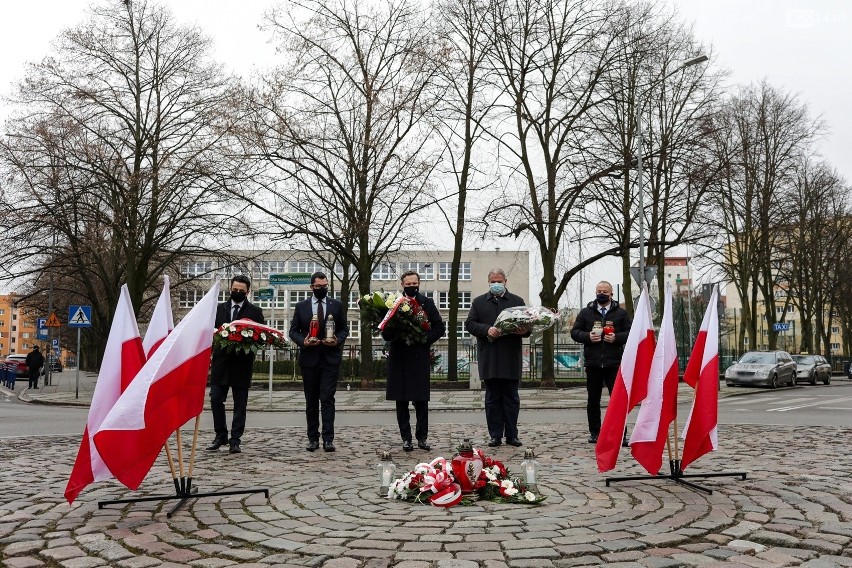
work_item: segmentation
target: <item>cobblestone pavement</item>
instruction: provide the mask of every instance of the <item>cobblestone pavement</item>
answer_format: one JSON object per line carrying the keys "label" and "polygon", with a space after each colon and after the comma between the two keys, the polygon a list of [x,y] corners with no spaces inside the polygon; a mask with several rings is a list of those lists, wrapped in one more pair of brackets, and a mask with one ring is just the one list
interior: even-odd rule
{"label": "cobblestone pavement", "polygon": [[[503,505],[486,502],[447,510],[379,498],[373,465],[380,446],[397,442],[396,427],[358,427],[337,434],[337,453],[305,453],[302,428],[253,429],[244,441],[242,454],[199,452],[193,482],[203,491],[230,488],[269,487],[269,500],[260,495],[192,499],[169,520],[165,514],[174,502],[164,501],[97,507],[97,500],[168,493],[174,490],[162,455],[139,491],[131,492],[110,481],[89,486],[72,508],[61,497],[79,442],[79,436],[0,438],[0,557],[5,567],[56,566],[71,568],[110,566],[129,568],[191,566],[199,568],[289,566],[325,566],[330,568],[405,567],[557,567],[606,565],[612,568],[660,568],[674,566],[811,567],[852,566],[852,458],[848,451],[852,429],[739,426],[722,427],[719,450],[693,464],[690,472],[746,471],[749,477],[695,480],[714,490],[710,496],[665,480],[621,482],[608,487],[595,467],[594,452],[581,425],[533,425],[524,431],[524,442],[535,449],[544,468],[542,490],[549,498],[539,506]],[[433,451],[393,454],[403,471],[430,457],[451,455],[454,442],[463,437],[485,439],[485,427],[439,424],[429,431]],[[516,471],[525,449],[501,446],[491,453]],[[638,475],[642,472],[624,449],[614,475]]]}

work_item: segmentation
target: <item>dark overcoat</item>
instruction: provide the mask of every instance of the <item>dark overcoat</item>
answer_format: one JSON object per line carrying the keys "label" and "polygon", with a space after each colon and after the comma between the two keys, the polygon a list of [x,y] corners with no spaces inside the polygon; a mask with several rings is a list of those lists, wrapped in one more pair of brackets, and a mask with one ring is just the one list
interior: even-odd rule
{"label": "dark overcoat", "polygon": [[490,342],[487,335],[489,328],[493,326],[500,312],[507,308],[526,305],[524,299],[507,291],[502,296],[496,296],[489,292],[474,299],[466,321],[466,330],[477,339],[477,349],[479,376],[481,380],[502,379],[520,381],[522,372],[522,338],[531,335],[507,334],[502,335]]}
{"label": "dark overcoat", "polygon": [[[231,352],[213,348],[210,383],[214,385],[227,386],[242,388],[249,388],[251,384],[255,357],[255,353]],[[265,325],[265,320],[261,309],[245,299],[236,319],[249,319]],[[215,325],[217,329],[223,324],[231,321],[231,300],[226,301],[217,305]]]}
{"label": "dark overcoat", "polygon": [[414,297],[427,314],[431,329],[426,332],[427,343],[423,344],[408,345],[391,330],[382,331],[383,338],[389,342],[388,347],[386,400],[403,401],[430,401],[431,345],[445,335],[445,325],[433,300],[419,293]]}
{"label": "dark overcoat", "polygon": [[[604,317],[600,315],[596,301],[591,302],[579,312],[571,331],[571,336],[574,341],[584,344],[584,366],[589,367],[618,367],[621,361],[625,345],[631,328],[632,322],[630,315],[617,301],[611,300],[609,309]],[[593,343],[590,339],[590,333],[595,322],[600,322],[602,327],[606,321],[612,321],[615,329],[615,340],[611,343],[603,341]]]}

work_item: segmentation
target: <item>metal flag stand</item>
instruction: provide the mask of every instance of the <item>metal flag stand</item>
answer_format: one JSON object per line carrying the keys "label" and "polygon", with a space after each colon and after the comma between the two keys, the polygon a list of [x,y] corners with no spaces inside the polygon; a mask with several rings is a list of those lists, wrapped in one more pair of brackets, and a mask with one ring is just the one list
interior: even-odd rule
{"label": "metal flag stand", "polygon": [[179,500],[167,513],[167,518],[171,518],[173,514],[177,511],[190,499],[205,497],[263,493],[265,498],[269,498],[269,488],[261,488],[241,489],[206,492],[198,492],[197,487],[192,487],[193,473],[199,427],[200,415],[196,416],[189,465],[187,475],[184,475],[183,458],[183,452],[180,428],[176,429],[176,441],[177,445],[179,474],[176,470],[172,455],[167,440],[165,446],[166,454],[175,489],[175,495],[159,495],[143,497],[98,501],[98,508],[103,509],[106,505],[156,501]]}
{"label": "metal flag stand", "polygon": [[681,468],[681,459],[679,459],[679,451],[677,437],[677,418],[675,417],[673,424],[673,429],[675,433],[674,444],[674,455],[672,451],[671,433],[667,433],[667,450],[669,458],[670,471],[670,475],[648,475],[617,477],[609,477],[605,479],[605,484],[608,488],[612,482],[639,480],[669,480],[694,490],[703,492],[710,495],[714,492],[709,488],[684,480],[684,478],[741,477],[742,481],[747,479],[747,472],[728,472],[697,474],[685,474]]}

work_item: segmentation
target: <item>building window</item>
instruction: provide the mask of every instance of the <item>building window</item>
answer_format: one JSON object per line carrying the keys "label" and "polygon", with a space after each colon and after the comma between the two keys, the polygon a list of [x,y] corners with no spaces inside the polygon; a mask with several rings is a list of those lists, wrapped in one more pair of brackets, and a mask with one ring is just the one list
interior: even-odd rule
{"label": "building window", "polygon": [[[840,328],[837,326],[833,326],[831,329],[832,333],[836,334],[839,333],[840,333]],[[0,322],[0,325],[2,325],[2,322]]]}
{"label": "building window", "polygon": [[205,294],[205,292],[198,290],[181,290],[179,293],[179,299],[178,304],[179,308],[192,308],[200,301]]}
{"label": "building window", "polygon": [[0,327],[5,327],[6,323],[5,320],[0,320]]}
{"label": "building window", "polygon": [[749,339],[748,337],[744,337],[744,345],[746,345],[746,347],[749,343]]}
{"label": "building window", "polygon": [[840,348],[840,344],[838,343],[831,343],[831,349],[832,351],[839,350]]}
{"label": "building window", "polygon": [[360,339],[360,320],[348,320],[349,332],[349,338],[354,339]]}
{"label": "building window", "polygon": [[[471,305],[471,292],[467,291],[468,292],[457,292],[457,298],[459,309],[470,309]],[[439,292],[438,305],[439,309],[450,309],[449,292]]]}
{"label": "building window", "polygon": [[[287,306],[286,299],[287,291],[279,289],[275,292],[274,309],[283,309]],[[252,302],[262,309],[272,309],[273,300],[262,300],[258,298],[258,291],[253,292]]]}
{"label": "building window", "polygon": [[324,268],[320,263],[313,261],[290,261],[291,272],[312,274],[316,272],[326,272]]}
{"label": "building window", "polygon": [[30,338],[30,333],[28,332],[23,332],[21,335],[22,338],[26,339]]}
{"label": "building window", "polygon": [[211,259],[210,261],[191,261],[182,263],[180,270],[181,276],[190,277],[209,279],[213,278],[214,263]]}
{"label": "building window", "polygon": [[456,329],[457,333],[457,339],[466,339],[472,337],[466,329],[464,321],[458,321]]}
{"label": "building window", "polygon": [[290,308],[295,308],[297,303],[305,300],[312,296],[312,290],[290,290]]}
{"label": "building window", "polygon": [[380,262],[373,271],[371,278],[374,280],[396,280],[397,274],[395,263],[387,262]]}
{"label": "building window", "polygon": [[277,260],[275,261],[254,261],[254,277],[262,279],[268,279],[271,274],[286,273],[286,266],[287,262],[283,260]]}
{"label": "building window", "polygon": [[[360,293],[356,290],[350,290],[349,294],[348,305],[348,309],[358,309],[358,301],[360,298]],[[331,295],[334,299],[341,300],[340,293],[339,291],[334,291]]]}
{"label": "building window", "polygon": [[[443,262],[439,264],[439,280],[447,281],[451,279],[452,263],[448,262]],[[471,281],[471,262],[461,262],[459,268],[459,281]]]}
{"label": "building window", "polygon": [[399,267],[400,274],[410,270],[416,271],[419,275],[421,280],[434,280],[434,264],[425,262],[404,262],[400,264],[400,269]]}
{"label": "building window", "polygon": [[5,309],[0,309],[0,315],[5,315]]}

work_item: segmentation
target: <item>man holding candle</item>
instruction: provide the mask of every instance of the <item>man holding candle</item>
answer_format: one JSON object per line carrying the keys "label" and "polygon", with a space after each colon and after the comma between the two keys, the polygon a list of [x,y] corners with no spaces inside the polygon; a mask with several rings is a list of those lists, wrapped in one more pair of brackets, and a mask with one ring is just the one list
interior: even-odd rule
{"label": "man holding candle", "polygon": [[335,395],[342,362],[342,346],[349,334],[348,324],[343,315],[343,307],[340,301],[328,297],[329,283],[325,272],[316,272],[310,276],[313,296],[296,304],[289,332],[290,338],[300,347],[298,359],[302,374],[306,408],[308,443],[306,450],[312,452],[319,448],[320,430],[320,407],[322,418],[323,451],[332,452],[336,450],[334,443]]}
{"label": "man holding candle", "polygon": [[[587,416],[590,435],[588,443],[597,443],[601,425],[600,403],[603,387],[611,394],[632,322],[630,315],[612,297],[612,285],[606,281],[600,281],[596,287],[596,298],[580,311],[571,332],[571,336],[574,341],[584,344],[584,356],[587,379]],[[627,446],[626,433],[622,445]]]}

